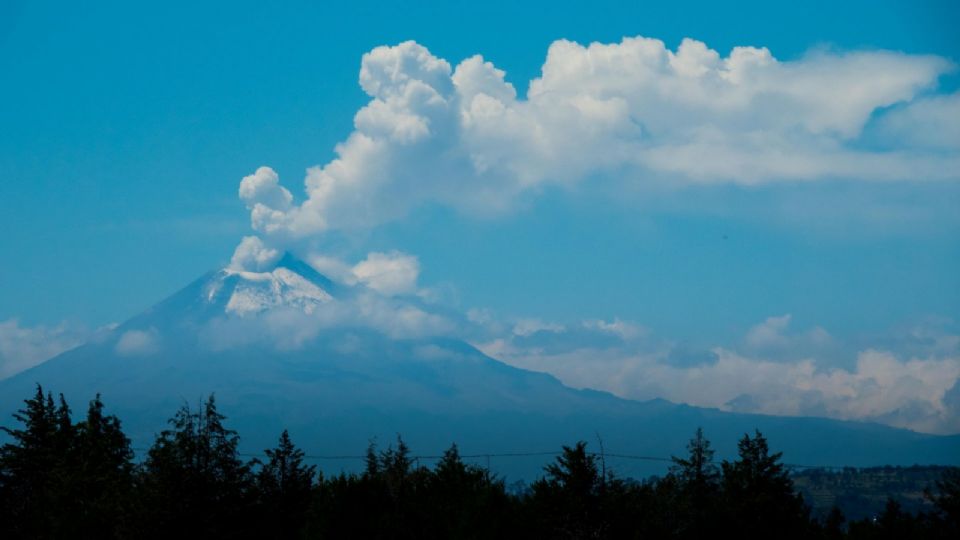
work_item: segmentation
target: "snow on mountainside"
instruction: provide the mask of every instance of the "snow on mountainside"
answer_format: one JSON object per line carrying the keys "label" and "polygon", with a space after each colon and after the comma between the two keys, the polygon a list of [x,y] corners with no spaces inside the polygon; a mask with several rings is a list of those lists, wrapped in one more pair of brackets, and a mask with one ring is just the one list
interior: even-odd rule
{"label": "snow on mountainside", "polygon": [[[569,389],[550,375],[519,369],[497,361],[448,333],[450,315],[412,298],[387,298],[367,288],[335,283],[288,254],[272,267],[256,273],[226,269],[208,274],[102,337],[0,382],[0,425],[11,425],[10,416],[39,383],[52,392],[63,392],[77,410],[97,393],[122,420],[136,447],[147,447],[178,406],[214,392],[230,426],[241,433],[245,450],[258,451],[273,444],[279,431],[288,427],[298,444],[314,454],[360,454],[372,437],[388,443],[399,431],[417,452],[437,454],[456,440],[466,453],[554,450],[579,439],[594,440],[599,432],[610,452],[665,456],[681,453],[692,431],[702,425],[723,458],[734,455],[738,436],[759,427],[788,462],[854,466],[925,463],[960,464],[960,437],[938,437],[866,423],[725,413],[661,401],[635,402],[601,392]],[[530,478],[540,473],[541,460],[527,459],[492,464],[499,473]],[[620,463],[622,473],[639,475],[661,471],[662,464],[635,461]]]}
{"label": "snow on mountainside", "polygon": [[[204,292],[210,302],[217,303],[223,295],[229,294],[226,304],[226,312],[236,314],[241,316],[260,312],[279,306],[295,306],[310,315],[318,305],[331,301],[332,297],[326,291],[287,268],[280,267],[268,272],[257,273],[253,272],[226,270],[222,271],[209,283]],[[232,287],[226,285],[235,278],[239,278],[239,282]]]}
{"label": "snow on mountainside", "polygon": [[242,316],[258,313],[281,306],[295,307],[307,314],[312,314],[318,306],[331,301],[332,297],[326,288],[330,288],[332,282],[288,254],[272,270],[264,272],[252,272],[227,268],[216,273],[203,287],[203,293],[207,301],[212,304],[223,304],[225,312]]}

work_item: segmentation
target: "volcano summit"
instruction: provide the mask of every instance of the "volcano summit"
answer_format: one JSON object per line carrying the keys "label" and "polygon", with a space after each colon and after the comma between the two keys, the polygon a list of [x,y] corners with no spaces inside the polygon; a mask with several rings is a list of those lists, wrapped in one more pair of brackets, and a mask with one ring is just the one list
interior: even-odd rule
{"label": "volcano summit", "polygon": [[[618,398],[609,393],[569,388],[550,375],[513,367],[488,356],[448,331],[457,324],[454,316],[416,297],[386,297],[363,285],[335,282],[288,253],[270,268],[255,272],[226,269],[209,273],[163,301],[86,344],[0,382],[0,410],[13,413],[39,382],[47,390],[64,394],[75,406],[99,393],[109,408],[121,418],[136,447],[146,447],[176,409],[214,392],[230,426],[240,432],[244,449],[255,453],[270,445],[285,427],[310,455],[359,455],[372,438],[388,443],[399,432],[415,451],[433,455],[457,441],[465,454],[521,453],[551,450],[578,440],[595,440],[599,434],[610,453],[666,457],[679,453],[698,425],[714,440],[720,457],[733,455],[737,437],[758,427],[783,452],[785,462],[833,466],[960,462],[960,437],[926,435],[876,424],[811,418],[737,414],[656,400],[641,402]],[[495,458],[490,467],[512,478],[537,476],[543,457]],[[613,466],[623,474],[640,475],[663,471],[663,462],[612,459]],[[360,467],[360,460],[322,463],[331,469]]]}

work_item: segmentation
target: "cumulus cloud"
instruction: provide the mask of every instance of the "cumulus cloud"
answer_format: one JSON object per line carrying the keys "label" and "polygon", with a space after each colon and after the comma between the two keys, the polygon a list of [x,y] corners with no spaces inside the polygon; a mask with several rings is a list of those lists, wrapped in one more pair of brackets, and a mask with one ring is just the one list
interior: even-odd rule
{"label": "cumulus cloud", "polygon": [[624,321],[618,318],[614,318],[614,320],[609,322],[601,319],[589,320],[583,321],[584,328],[610,334],[616,335],[626,342],[641,338],[647,335],[648,331],[645,327],[628,321]]}
{"label": "cumulus cloud", "polygon": [[143,356],[153,354],[159,350],[160,340],[160,336],[156,329],[152,328],[145,330],[128,330],[121,334],[114,347],[115,352],[121,356]]}
{"label": "cumulus cloud", "polygon": [[751,349],[769,351],[790,349],[797,352],[806,352],[813,348],[830,344],[832,339],[829,333],[824,329],[818,326],[803,333],[795,333],[789,331],[792,315],[787,314],[780,316],[770,317],[749,329],[744,340],[746,346]]}
{"label": "cumulus cloud", "polygon": [[559,333],[565,330],[564,326],[556,323],[548,323],[536,318],[525,318],[517,321],[513,327],[513,333],[518,336],[529,336],[536,333],[542,332]]}
{"label": "cumulus cloud", "polygon": [[80,345],[87,341],[93,333],[85,328],[65,323],[52,327],[45,326],[25,327],[15,318],[0,322],[0,379],[4,379],[30,368],[60,353]]}
{"label": "cumulus cloud", "polygon": [[394,250],[389,253],[381,253],[373,252],[368,254],[367,258],[354,266],[351,271],[358,281],[370,288],[387,295],[415,293],[420,269],[418,258]]}
{"label": "cumulus cloud", "polygon": [[[230,263],[235,270],[266,271],[282,254],[282,248],[323,232],[366,229],[401,218],[420,205],[442,205],[479,216],[503,213],[549,186],[574,187],[601,180],[626,189],[644,185],[747,184],[827,180],[874,181],[959,180],[960,142],[955,121],[960,94],[937,93],[937,80],[956,66],[942,57],[883,51],[815,51],[785,62],[764,47],[735,47],[726,55],[688,38],[673,51],[657,39],[634,37],[610,44],[555,41],[549,48],[540,73],[521,97],[505,72],[477,54],[454,65],[413,41],[375,48],[363,56],[358,83],[371,100],[355,114],[353,130],[335,149],[335,159],[307,170],[304,196],[298,201],[268,166],[242,179],[239,190],[258,236],[245,237]],[[307,258],[319,271],[358,290],[348,301],[336,300],[309,314],[279,310],[251,321],[229,320],[210,330],[211,337],[268,334],[294,347],[328,328],[353,325],[374,328],[393,337],[465,334],[491,355],[519,366],[553,373],[570,385],[610,390],[627,398],[659,398],[730,410],[870,419],[926,431],[956,431],[960,354],[954,338],[939,336],[937,351],[915,336],[910,347],[865,346],[843,349],[823,327],[795,331],[789,314],[771,317],[750,329],[737,343],[705,348],[658,338],[640,325],[618,319],[559,324],[533,318],[504,322],[479,309],[461,318],[441,315],[408,297],[425,293],[418,288],[419,261],[409,254],[374,252],[355,264],[324,255]],[[822,360],[826,350],[848,354],[844,363]],[[230,326],[248,324],[243,333]]]}
{"label": "cumulus cloud", "polygon": [[386,252],[369,252],[366,258],[352,265],[344,260],[324,254],[313,254],[307,258],[310,265],[319,272],[335,281],[349,285],[362,285],[385,296],[408,295],[415,295],[425,298],[436,296],[432,290],[422,289],[417,285],[420,272],[420,264],[417,257],[397,250]]}
{"label": "cumulus cloud", "polygon": [[889,147],[939,148],[945,151],[960,151],[960,124],[956,120],[960,115],[960,94],[952,94],[926,97],[897,108],[882,116],[876,124],[875,130],[882,143]]}
{"label": "cumulus cloud", "polygon": [[[912,355],[868,347],[855,353],[850,367],[844,369],[815,357],[796,358],[783,350],[784,345],[812,339],[811,332],[795,334],[787,332],[790,316],[772,317],[752,328],[743,341],[750,354],[725,346],[712,347],[709,354],[696,354],[698,361],[687,361],[692,349],[642,332],[615,340],[589,339],[589,332],[600,333],[612,323],[559,327],[536,334],[536,341],[517,334],[493,336],[476,344],[487,354],[519,367],[551,373],[573,387],[602,389],[627,398],[644,400],[656,398],[731,411],[783,415],[810,415],[852,420],[869,420],[925,432],[960,433],[960,350],[950,335],[939,335],[923,352],[914,346]],[[575,339],[570,339],[570,332],[580,333]]]}
{"label": "cumulus cloud", "polygon": [[958,179],[960,151],[952,135],[940,138],[941,128],[951,135],[956,129],[949,121],[959,95],[931,95],[939,76],[955,67],[943,57],[882,51],[812,52],[796,60],[780,61],[767,48],[735,47],[726,57],[699,41],[685,39],[675,51],[656,39],[635,37],[611,44],[556,41],[549,48],[540,77],[531,81],[526,97],[519,97],[503,71],[478,55],[453,66],[413,41],[376,48],[362,57],[359,85],[372,100],[355,114],[353,132],[336,147],[336,159],[306,171],[306,198],[297,205],[271,169],[263,167],[241,181],[240,195],[250,210],[253,228],[274,239],[296,238],[332,229],[368,228],[400,217],[424,202],[449,205],[464,211],[491,214],[509,209],[517,197],[546,185],[570,185],[606,175],[628,182],[728,182],[751,183],[839,178],[870,180]]}
{"label": "cumulus cloud", "polygon": [[357,277],[354,273],[352,265],[339,258],[328,255],[320,254],[313,254],[305,258],[309,265],[323,275],[337,282],[349,285],[353,285],[357,283]]}
{"label": "cumulus cloud", "polygon": [[330,330],[342,331],[360,329],[373,330],[394,339],[411,339],[457,335],[462,329],[457,318],[435,311],[408,298],[394,298],[383,295],[371,289],[362,289],[328,301],[309,310],[290,308],[275,308],[243,317],[221,317],[211,320],[201,331],[201,345],[213,350],[223,350],[255,344],[265,345],[284,350],[299,349]]}

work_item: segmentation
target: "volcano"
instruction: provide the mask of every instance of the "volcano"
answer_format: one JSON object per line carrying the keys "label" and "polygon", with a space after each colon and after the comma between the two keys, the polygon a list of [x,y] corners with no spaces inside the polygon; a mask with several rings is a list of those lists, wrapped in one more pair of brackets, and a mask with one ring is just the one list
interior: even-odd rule
{"label": "volcano", "polygon": [[12,414],[39,384],[53,393],[63,393],[76,410],[99,393],[110,411],[119,416],[137,451],[146,449],[176,410],[185,403],[194,406],[213,393],[229,427],[239,432],[244,452],[256,453],[272,446],[283,429],[326,470],[356,470],[363,465],[359,458],[372,440],[386,447],[400,433],[416,454],[432,457],[456,441],[464,455],[494,456],[475,458],[505,477],[533,479],[550,457],[543,454],[577,441],[603,442],[609,465],[622,475],[638,477],[665,471],[670,455],[681,455],[695,429],[701,425],[722,458],[734,458],[737,438],[758,428],[787,463],[824,466],[960,464],[960,436],[934,436],[876,424],[807,417],[780,417],[731,413],[656,400],[642,402],[622,399],[605,392],[569,388],[550,375],[512,367],[486,355],[465,341],[433,332],[410,331],[444,321],[444,314],[415,298],[385,298],[364,287],[334,282],[289,254],[265,272],[248,272],[225,269],[207,274],[161,302],[96,339],[0,382],[0,425],[12,425]]}

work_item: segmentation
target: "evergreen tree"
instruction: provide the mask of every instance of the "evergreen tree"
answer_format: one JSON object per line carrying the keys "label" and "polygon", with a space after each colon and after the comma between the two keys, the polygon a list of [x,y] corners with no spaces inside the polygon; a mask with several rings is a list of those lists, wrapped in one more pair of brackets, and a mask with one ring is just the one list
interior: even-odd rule
{"label": "evergreen tree", "polygon": [[725,510],[729,525],[736,534],[748,538],[782,538],[805,537],[809,528],[809,512],[799,495],[794,492],[793,484],[780,460],[783,453],[770,454],[767,441],[758,430],[752,439],[747,433],[738,443],[738,460],[732,463],[727,461],[722,463]]}
{"label": "evergreen tree", "polygon": [[429,477],[427,488],[429,492],[427,506],[434,515],[434,538],[486,538],[503,537],[510,515],[509,503],[502,480],[491,479],[487,471],[475,465],[463,463],[457,445],[453,444],[443,455]]}
{"label": "evergreen tree", "polygon": [[702,428],[698,427],[694,436],[687,445],[688,458],[672,457],[673,464],[669,474],[676,479],[678,488],[676,510],[680,517],[679,522],[682,527],[677,533],[682,537],[698,538],[706,536],[709,529],[714,525],[719,487],[719,471],[713,460],[714,452],[709,442],[704,436]]}
{"label": "evergreen tree", "polygon": [[408,479],[411,474],[413,465],[410,455],[410,450],[399,434],[397,436],[397,445],[396,449],[390,446],[380,454],[379,465],[380,472],[386,482],[387,488],[393,498],[397,499],[403,495],[408,483]]}
{"label": "evergreen tree", "polygon": [[61,397],[61,408],[56,407],[51,394],[44,395],[42,387],[38,384],[34,397],[24,401],[25,407],[12,415],[23,427],[19,429],[1,428],[13,440],[0,447],[0,489],[2,493],[3,507],[0,511],[0,530],[5,538],[44,538],[53,537],[61,527],[60,516],[51,513],[64,499],[64,464],[65,450],[69,450],[69,439],[73,432],[69,417],[69,409]]}
{"label": "evergreen tree", "polygon": [[909,514],[893,499],[875,518],[853,521],[845,531],[843,514],[836,508],[820,523],[811,522],[804,502],[796,495],[779,453],[771,453],[766,440],[758,431],[739,440],[737,461],[723,461],[719,480],[710,445],[699,428],[687,447],[687,456],[674,458],[669,475],[640,482],[620,480],[600,470],[598,457],[586,451],[586,442],[564,449],[530,490],[508,495],[502,482],[480,467],[464,462],[455,444],[446,451],[433,470],[418,466],[403,438],[380,453],[372,443],[367,450],[365,472],[325,478],[304,462],[305,456],[285,430],[253,474],[237,453],[238,435],[224,426],[225,417],[218,412],[212,395],[197,412],[184,405],[170,421],[171,427],[158,436],[140,471],[132,464],[133,452],[117,417],[105,414],[99,395],[90,402],[84,419],[74,425],[66,398],[56,399],[40,387],[14,416],[20,426],[4,429],[10,440],[0,448],[0,538],[165,538],[169,537],[262,538],[566,538],[685,538],[719,536],[742,538],[907,539],[956,537],[960,471],[949,468],[928,497],[937,509],[933,514]]}
{"label": "evergreen tree", "polygon": [[260,469],[256,475],[256,487],[262,523],[260,536],[270,538],[294,538],[304,526],[311,499],[313,481],[316,474],[316,467],[303,464],[304,453],[292,443],[288,431],[284,430],[281,434],[277,448],[265,450],[268,460]]}
{"label": "evergreen tree", "polygon": [[393,536],[399,538],[423,538],[424,528],[429,518],[430,510],[420,503],[418,495],[422,494],[422,488],[426,475],[425,470],[415,467],[408,446],[398,433],[395,449],[392,445],[380,453],[379,465],[381,485],[389,502],[384,518],[384,529],[394,531]]}
{"label": "evergreen tree", "polygon": [[311,532],[319,537],[342,538],[429,538],[426,528],[431,516],[431,510],[423,502],[426,473],[422,468],[415,468],[409,448],[398,434],[396,449],[392,446],[378,453],[373,442],[368,446],[365,458],[365,472],[360,475],[340,475],[332,478],[318,486],[313,512],[314,522],[310,528]]}
{"label": "evergreen tree", "polygon": [[368,445],[365,456],[365,476],[372,478],[378,477],[380,473],[380,468],[379,461],[376,450],[376,444],[374,440],[371,440]]}
{"label": "evergreen tree", "polygon": [[245,520],[251,481],[249,467],[240,460],[237,449],[239,438],[235,431],[224,428],[225,416],[217,411],[213,394],[196,413],[185,404],[170,421],[172,428],[161,433],[149,451],[143,475],[143,533],[157,537],[184,536],[238,537],[246,533]]}
{"label": "evergreen tree", "polygon": [[546,476],[532,484],[534,510],[539,516],[545,534],[563,538],[590,538],[604,535],[604,525],[600,512],[600,496],[603,479],[598,468],[596,456],[587,453],[585,441],[580,441],[573,447],[563,446],[562,454],[556,458],[556,462],[545,467]]}
{"label": "evergreen tree", "polygon": [[717,466],[713,461],[714,453],[710,443],[704,436],[702,428],[698,427],[694,436],[687,445],[688,457],[684,458],[672,457],[671,473],[682,482],[695,488],[710,489],[718,483],[719,473]]}
{"label": "evergreen tree", "polygon": [[130,505],[133,493],[134,467],[132,461],[134,456],[130,445],[130,441],[122,431],[120,421],[116,416],[104,414],[104,406],[99,394],[89,404],[86,418],[76,425],[76,433],[71,486],[74,499],[79,508],[72,522],[73,532],[77,537],[96,538],[121,538],[129,534],[129,524],[125,522],[131,511]]}

